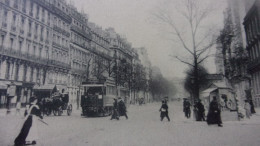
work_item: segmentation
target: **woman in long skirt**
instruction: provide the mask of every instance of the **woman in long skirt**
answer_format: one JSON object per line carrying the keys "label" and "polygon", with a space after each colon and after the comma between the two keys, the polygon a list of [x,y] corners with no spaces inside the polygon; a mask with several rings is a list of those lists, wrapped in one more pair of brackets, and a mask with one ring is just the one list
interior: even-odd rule
{"label": "woman in long skirt", "polygon": [[37,116],[41,118],[41,119],[43,118],[41,115],[40,109],[38,105],[36,105],[37,101],[37,98],[33,97],[30,98],[30,104],[31,102],[29,109],[25,118],[25,121],[22,128],[20,132],[16,138],[14,142],[15,144],[15,146],[22,146],[26,144],[36,144],[36,140],[38,139],[37,122],[36,123],[37,117]]}

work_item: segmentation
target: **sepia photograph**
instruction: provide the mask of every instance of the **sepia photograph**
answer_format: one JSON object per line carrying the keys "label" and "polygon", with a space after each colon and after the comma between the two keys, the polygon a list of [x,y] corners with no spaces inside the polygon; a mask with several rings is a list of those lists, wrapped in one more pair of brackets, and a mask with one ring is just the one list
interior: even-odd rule
{"label": "sepia photograph", "polygon": [[0,0],[0,146],[155,146],[260,146],[260,140],[260,0]]}

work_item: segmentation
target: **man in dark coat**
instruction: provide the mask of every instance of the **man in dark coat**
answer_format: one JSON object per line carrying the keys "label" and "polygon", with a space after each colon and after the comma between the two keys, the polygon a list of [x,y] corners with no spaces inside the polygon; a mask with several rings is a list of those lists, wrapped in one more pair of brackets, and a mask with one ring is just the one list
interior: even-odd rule
{"label": "man in dark coat", "polygon": [[200,98],[198,101],[199,102],[197,102],[195,107],[197,108],[197,113],[198,115],[196,121],[205,121],[204,114],[205,111],[204,106],[201,102]]}
{"label": "man in dark coat", "polygon": [[185,98],[183,104],[183,112],[185,113],[185,117],[190,118],[190,112],[191,114],[190,107],[191,105],[189,101]]}
{"label": "man in dark coat", "polygon": [[111,120],[114,119],[115,119],[119,120],[118,107],[118,103],[116,98],[114,98],[113,109],[113,114],[112,112]]}
{"label": "man in dark coat", "polygon": [[222,127],[221,113],[221,109],[220,111],[219,107],[216,97],[214,96],[212,101],[211,102],[209,106],[209,109],[207,117],[207,121],[208,125],[214,124],[218,124],[219,127]]}
{"label": "man in dark coat", "polygon": [[165,116],[168,120],[169,122],[170,120],[170,119],[168,115],[168,104],[167,106],[166,101],[163,100],[162,103],[162,105],[159,111],[161,112],[160,117],[161,115],[161,120],[162,122]]}
{"label": "man in dark coat", "polygon": [[256,113],[255,110],[254,105],[252,100],[253,99],[249,100],[249,104],[251,105],[251,112],[252,114]]}
{"label": "man in dark coat", "polygon": [[119,98],[118,107],[119,112],[119,116],[125,116],[126,118],[127,120],[128,118],[128,117],[126,113],[127,112],[125,104],[121,98]]}

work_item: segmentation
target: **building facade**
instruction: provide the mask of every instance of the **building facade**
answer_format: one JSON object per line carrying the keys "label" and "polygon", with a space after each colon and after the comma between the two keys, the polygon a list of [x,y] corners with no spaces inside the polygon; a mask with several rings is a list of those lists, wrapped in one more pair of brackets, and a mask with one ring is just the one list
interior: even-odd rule
{"label": "building facade", "polygon": [[252,93],[254,101],[257,106],[260,106],[260,64],[259,60],[260,56],[260,39],[259,35],[260,31],[260,1],[258,0],[256,0],[248,11],[244,19],[244,25],[246,33],[247,47],[247,48],[249,55],[250,61],[249,59],[248,71],[250,72],[252,79],[251,83],[252,89]]}
{"label": "building facade", "polygon": [[[33,92],[36,86],[43,88],[49,86],[61,85],[65,87],[70,96],[70,102],[79,104],[81,96],[83,92],[81,83],[89,80],[104,79],[114,80],[118,86],[118,96],[129,97],[131,88],[130,86],[132,78],[131,74],[133,70],[133,60],[139,60],[138,56],[128,41],[116,33],[114,29],[110,28],[104,30],[97,25],[88,21],[88,16],[83,12],[79,12],[73,5],[69,4],[64,0],[0,0],[0,104],[3,108],[7,103],[11,103],[11,106],[15,106],[16,102],[21,101],[23,106],[29,102],[29,98],[34,94]],[[15,87],[15,94],[10,97],[9,86]],[[135,59],[132,58],[135,53]]]}

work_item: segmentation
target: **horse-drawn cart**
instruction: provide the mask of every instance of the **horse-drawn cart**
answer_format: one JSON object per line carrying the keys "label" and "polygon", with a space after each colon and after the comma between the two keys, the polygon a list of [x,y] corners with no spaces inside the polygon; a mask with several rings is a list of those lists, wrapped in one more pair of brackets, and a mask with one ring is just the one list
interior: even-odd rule
{"label": "horse-drawn cart", "polygon": [[[48,116],[49,115],[52,113],[56,116],[61,116],[64,110],[65,110],[67,111],[67,115],[70,116],[72,112],[72,104],[69,103],[69,97],[68,93],[64,93],[67,87],[66,86],[58,85],[47,85],[43,86],[34,88],[34,93],[38,98],[40,102],[41,109],[43,114]],[[59,92],[62,91],[62,93]]]}

